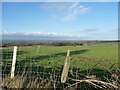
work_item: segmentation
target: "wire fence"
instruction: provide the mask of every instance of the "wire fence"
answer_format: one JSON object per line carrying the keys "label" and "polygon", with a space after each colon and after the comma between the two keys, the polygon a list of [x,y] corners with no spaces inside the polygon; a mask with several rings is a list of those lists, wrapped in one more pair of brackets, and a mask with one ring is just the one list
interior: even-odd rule
{"label": "wire fence", "polygon": [[[37,49],[34,51],[33,47],[27,46],[29,47],[18,47],[17,52],[15,67],[14,78],[11,79],[11,72],[13,60],[13,47],[5,48],[2,49],[2,54],[1,52],[2,58],[2,63],[1,61],[2,69],[2,73],[0,74],[2,77],[2,86],[6,86],[10,88],[55,88],[53,89],[60,88],[77,88],[81,89],[86,90],[89,88],[93,89],[97,87],[93,87],[94,85],[87,84],[87,87],[85,82],[80,84],[75,80],[93,79],[97,79],[99,76],[99,79],[108,80],[106,79],[111,78],[110,75],[114,73],[110,70],[117,70],[117,63],[112,63],[106,60],[101,60],[104,62],[98,61],[100,60],[95,60],[88,57],[77,56],[77,54],[80,54],[87,51],[88,50],[76,50],[70,51],[70,56],[67,56],[67,51],[64,50],[59,52],[59,50],[54,53],[55,52],[49,50],[49,47],[48,49],[44,48],[43,51],[40,48],[40,46],[37,46]],[[62,75],[63,74],[65,74],[65,76],[63,77],[65,81],[63,82],[61,81]],[[68,59],[70,64],[67,64],[66,63]],[[106,61],[108,63],[109,63],[107,67],[107,65],[105,66]],[[60,47],[59,47],[60,49],[62,48]],[[68,68],[68,72],[67,70]]]}

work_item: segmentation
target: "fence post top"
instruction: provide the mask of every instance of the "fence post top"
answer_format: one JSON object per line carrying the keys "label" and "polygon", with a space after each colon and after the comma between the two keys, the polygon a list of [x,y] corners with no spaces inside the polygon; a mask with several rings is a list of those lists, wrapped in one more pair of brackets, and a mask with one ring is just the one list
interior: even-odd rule
{"label": "fence post top", "polygon": [[17,48],[17,46],[14,46],[14,48]]}

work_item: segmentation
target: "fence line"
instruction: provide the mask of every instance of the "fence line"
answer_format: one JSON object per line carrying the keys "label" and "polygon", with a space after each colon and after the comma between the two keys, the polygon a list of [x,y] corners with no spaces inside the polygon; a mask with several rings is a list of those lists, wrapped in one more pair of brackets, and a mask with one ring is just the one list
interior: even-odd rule
{"label": "fence line", "polygon": [[[20,46],[19,48],[15,47],[14,46],[14,50],[12,50],[13,48],[5,48],[3,49],[2,68],[2,77],[4,85],[8,86],[12,83],[6,83],[7,79],[8,79],[7,77],[11,78],[13,79],[15,83],[13,84],[17,84],[19,81],[19,85],[12,85],[15,86],[22,87],[22,86],[26,87],[30,87],[31,84],[32,83],[33,83],[31,87],[44,88],[50,87],[53,88],[64,88],[74,84],[71,80],[73,79],[77,79],[79,80],[85,78],[86,78],[87,75],[95,74],[96,73],[99,75],[99,72],[103,72],[100,75],[104,74],[107,72],[104,70],[94,68],[96,67],[98,68],[99,63],[94,61],[92,62],[91,63],[92,59],[90,60],[89,58],[85,57],[83,57],[79,58],[79,56],[75,56],[73,55],[79,54],[85,52],[85,50],[76,50],[78,51],[68,50],[66,53],[66,50],[62,51],[58,51],[61,49],[61,47],[56,48],[58,49],[57,53],[55,52],[54,54],[51,50],[52,53],[50,53],[49,48],[43,48],[41,45],[37,51],[30,47],[22,47],[22,50]],[[81,89],[82,86],[75,85],[77,86],[74,87],[77,87]],[[114,68],[116,66],[112,64],[112,68]],[[45,53],[44,51],[47,51],[48,49],[48,54],[47,52]],[[29,86],[24,86],[24,84],[28,85]],[[108,60],[107,63],[109,63]],[[85,64],[83,63],[84,61],[85,63]],[[31,83],[27,83],[30,82],[32,82]],[[17,60],[16,58],[17,55]],[[52,50],[54,49],[50,49]],[[67,53],[67,57],[66,55]],[[90,66],[89,64],[90,62]],[[32,55],[33,54],[35,55]]]}

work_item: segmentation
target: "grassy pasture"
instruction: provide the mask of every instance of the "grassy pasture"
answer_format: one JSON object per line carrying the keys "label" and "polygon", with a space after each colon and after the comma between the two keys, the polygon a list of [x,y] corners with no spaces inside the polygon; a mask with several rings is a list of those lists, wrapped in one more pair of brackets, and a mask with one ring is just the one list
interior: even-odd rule
{"label": "grassy pasture", "polygon": [[[43,66],[47,68],[60,67],[62,63],[63,65],[64,63],[67,51],[68,50],[72,51],[71,52],[70,54],[71,60],[71,67],[73,66],[78,67],[82,70],[86,70],[90,68],[89,67],[97,63],[95,61],[102,61],[104,66],[107,66],[105,67],[109,68],[111,67],[110,63],[114,64],[115,62],[117,65],[118,61],[118,44],[116,43],[106,43],[102,44],[97,44],[81,46],[48,46],[26,46],[18,47],[17,60],[22,62],[23,59],[26,63],[29,62],[29,65],[36,66]],[[3,48],[3,62],[4,60],[6,61],[7,59],[10,60],[12,59],[12,53],[13,47],[6,47],[8,48]],[[93,59],[95,60],[94,61],[91,60],[88,59]],[[99,68],[99,65],[98,67],[95,68]],[[24,60],[27,59],[26,61]]]}
{"label": "grassy pasture", "polygon": [[[18,74],[24,71],[28,71],[29,75],[33,75],[33,72],[36,76],[39,72],[43,78],[47,78],[49,75],[54,74],[60,79],[61,74],[65,59],[66,58],[67,50],[69,50],[71,51],[70,55],[71,59],[70,64],[69,75],[67,76],[75,78],[79,78],[83,77],[87,75],[94,75],[102,79],[103,76],[109,76],[109,71],[107,70],[111,70],[110,71],[118,69],[118,44],[116,43],[101,43],[99,44],[95,44],[79,46],[39,46],[41,45],[35,46],[24,46],[18,47],[17,57],[16,70],[16,74]],[[6,48],[2,48],[3,56],[3,63],[4,63],[2,68],[3,72],[3,75],[7,73],[5,72],[8,70],[7,74],[11,73],[10,72],[11,67],[6,65],[10,62],[11,64],[13,47],[4,47]],[[80,76],[81,77],[76,77],[76,75]],[[30,74],[30,71],[32,71],[32,74]],[[68,80],[67,82],[69,82]]]}

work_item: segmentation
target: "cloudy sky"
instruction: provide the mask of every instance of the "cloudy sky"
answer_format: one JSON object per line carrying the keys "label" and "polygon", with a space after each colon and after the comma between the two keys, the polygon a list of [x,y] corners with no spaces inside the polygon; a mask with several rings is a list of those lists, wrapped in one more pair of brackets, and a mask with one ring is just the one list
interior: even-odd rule
{"label": "cloudy sky", "polygon": [[55,38],[67,39],[82,40],[114,40],[118,39],[118,3],[116,2],[4,2],[2,5],[2,30],[3,28],[2,34],[8,36],[15,36],[19,38],[18,36],[22,36],[22,38],[27,37],[38,38],[45,37],[54,39]]}

